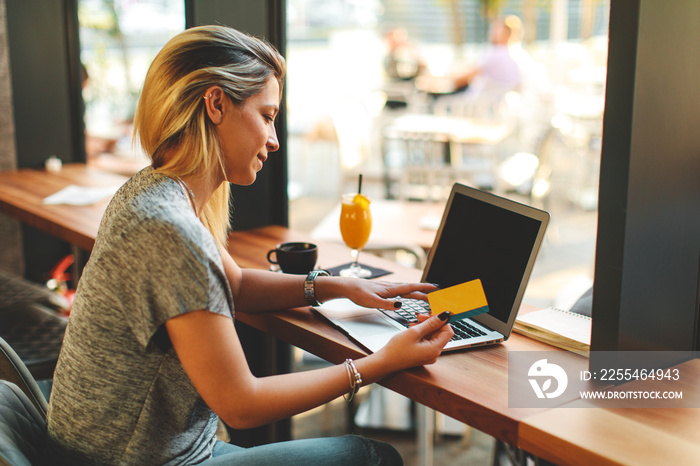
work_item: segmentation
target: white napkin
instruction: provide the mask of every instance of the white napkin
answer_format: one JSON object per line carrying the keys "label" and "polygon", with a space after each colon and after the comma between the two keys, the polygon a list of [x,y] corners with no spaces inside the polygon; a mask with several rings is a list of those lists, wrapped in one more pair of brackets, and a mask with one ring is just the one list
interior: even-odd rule
{"label": "white napkin", "polygon": [[74,185],[69,186],[43,199],[43,204],[55,205],[59,204],[83,206],[93,204],[104,199],[111,197],[119,188],[119,186],[99,187],[86,187]]}

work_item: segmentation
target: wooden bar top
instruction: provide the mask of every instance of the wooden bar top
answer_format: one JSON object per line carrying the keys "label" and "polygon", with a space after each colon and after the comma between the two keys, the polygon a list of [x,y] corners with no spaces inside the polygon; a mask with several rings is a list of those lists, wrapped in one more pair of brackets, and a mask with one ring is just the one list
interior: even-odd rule
{"label": "wooden bar top", "polygon": [[[555,348],[517,334],[501,344],[443,354],[435,364],[398,373],[384,379],[382,385],[497,438],[554,462],[565,464],[696,464],[700,454],[700,409],[592,408],[582,400],[562,399],[557,408],[512,408],[508,401],[508,356],[510,351],[560,351]],[[70,185],[101,187],[121,185],[128,178],[81,164],[67,164],[58,173],[38,169],[23,169],[0,173],[0,211],[89,251],[93,246],[101,218],[108,203],[107,199],[89,206],[45,205],[42,199]],[[236,313],[238,320],[335,363],[341,363],[346,357],[360,358],[366,353],[344,334],[330,325],[308,307],[255,314]],[[309,237],[280,226],[268,226],[244,231],[233,231],[229,237],[229,250],[241,267],[268,269],[267,252],[279,243],[287,241],[309,241]],[[419,270],[402,267],[390,261],[365,253],[361,257],[361,262],[392,271],[382,280],[397,281],[418,281],[421,275]],[[319,268],[330,268],[350,261],[349,249],[335,242],[311,240],[319,245]],[[699,396],[700,362],[690,361],[690,374],[683,384],[693,396]]]}

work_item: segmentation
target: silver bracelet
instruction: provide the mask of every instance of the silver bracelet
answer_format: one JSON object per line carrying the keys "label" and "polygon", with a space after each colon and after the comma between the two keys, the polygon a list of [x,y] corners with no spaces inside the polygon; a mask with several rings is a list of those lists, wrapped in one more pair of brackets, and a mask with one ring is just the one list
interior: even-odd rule
{"label": "silver bracelet", "polygon": [[315,281],[317,277],[322,276],[330,276],[329,272],[322,270],[313,270],[308,274],[304,283],[304,295],[307,302],[310,306],[319,306],[321,303],[317,299],[315,291]]}
{"label": "silver bracelet", "polygon": [[347,396],[343,395],[344,399],[348,402],[352,400],[359,390],[363,381],[361,375],[357,369],[352,359],[346,359],[344,363],[348,374],[351,389]]}

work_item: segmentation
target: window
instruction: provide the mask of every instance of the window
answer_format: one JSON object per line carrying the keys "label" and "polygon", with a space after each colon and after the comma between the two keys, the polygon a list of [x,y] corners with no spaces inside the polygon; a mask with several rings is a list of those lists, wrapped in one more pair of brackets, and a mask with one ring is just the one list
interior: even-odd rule
{"label": "window", "polygon": [[[388,0],[287,0],[287,54],[289,71],[287,84],[290,226],[311,233],[336,208],[342,192],[356,190],[358,173],[363,173],[363,189],[375,200],[391,198],[412,202],[439,200],[454,181],[474,185],[546,209],[553,215],[548,235],[524,301],[542,307],[553,305],[569,306],[573,299],[592,285],[597,216],[597,196],[607,55],[608,1],[562,0],[547,2],[500,1],[501,9],[484,16],[480,1]],[[509,49],[518,64],[522,78],[520,86],[503,93],[502,100],[477,114],[461,114],[487,121],[477,134],[485,135],[490,126],[507,125],[506,135],[493,144],[447,144],[440,137],[397,131],[397,123],[416,115],[435,115],[441,107],[441,91],[427,92],[418,85],[423,76],[444,77],[477,63],[489,49],[488,37],[491,18],[503,18],[514,15],[522,22],[520,39],[512,40]],[[387,67],[392,33],[401,43],[392,69]],[[478,175],[469,164],[488,164]]]}
{"label": "window", "polygon": [[116,162],[125,165],[126,172],[146,163],[144,157],[133,149],[131,138],[131,123],[145,75],[154,57],[167,41],[185,28],[184,2],[177,0],[130,1],[126,0],[79,0],[79,13],[81,52],[81,60],[86,73],[83,88],[83,97],[85,102],[86,148],[89,162],[105,164],[114,169]]}

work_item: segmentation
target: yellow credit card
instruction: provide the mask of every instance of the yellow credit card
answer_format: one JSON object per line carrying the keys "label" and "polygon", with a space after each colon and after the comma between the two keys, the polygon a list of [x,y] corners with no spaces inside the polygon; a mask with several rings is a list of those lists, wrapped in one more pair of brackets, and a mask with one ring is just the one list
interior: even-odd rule
{"label": "yellow credit card", "polygon": [[448,321],[451,322],[489,312],[488,304],[481,280],[476,279],[474,280],[432,292],[427,295],[432,314],[436,315],[446,311],[450,311],[452,315]]}

